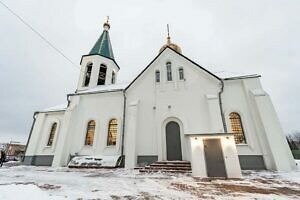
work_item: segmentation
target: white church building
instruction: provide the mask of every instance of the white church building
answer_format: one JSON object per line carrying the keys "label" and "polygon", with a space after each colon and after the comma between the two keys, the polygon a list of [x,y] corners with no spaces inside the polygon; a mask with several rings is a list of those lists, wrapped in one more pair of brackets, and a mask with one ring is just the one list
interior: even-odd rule
{"label": "white church building", "polygon": [[140,74],[127,84],[117,84],[117,79],[120,68],[116,62],[113,53],[109,35],[110,24],[106,21],[103,32],[88,55],[83,55],[80,63],[81,71],[76,92],[67,95],[67,105],[54,107],[34,113],[34,119],[27,144],[24,164],[50,166],[56,167],[67,166],[73,157],[92,156],[105,159],[110,158],[114,159],[114,166],[123,166],[128,169],[148,165],[157,161],[187,161],[191,163],[193,176],[222,176],[232,178],[241,177],[241,169],[292,170],[296,165],[289,148],[272,102],[269,96],[261,86],[260,75],[227,76],[223,73],[213,73],[183,55],[179,46],[171,42],[170,37],[167,37],[167,42],[160,50],[158,54]]}

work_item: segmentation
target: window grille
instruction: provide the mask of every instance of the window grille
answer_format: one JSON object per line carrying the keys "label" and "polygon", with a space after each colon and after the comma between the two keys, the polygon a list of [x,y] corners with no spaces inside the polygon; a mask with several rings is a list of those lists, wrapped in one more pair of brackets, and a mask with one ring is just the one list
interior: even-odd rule
{"label": "window grille", "polygon": [[166,64],[167,72],[167,81],[172,81],[172,73],[171,62],[167,62]]}
{"label": "window grille", "polygon": [[117,132],[117,128],[118,124],[116,119],[111,119],[109,123],[108,131],[107,146],[116,145]]}
{"label": "window grille", "polygon": [[179,70],[179,80],[184,80],[184,72],[183,68],[179,68],[178,72]]}
{"label": "window grille", "polygon": [[246,139],[244,133],[243,127],[240,115],[238,113],[232,112],[234,113],[230,113],[229,118],[230,116],[231,129],[234,135],[235,143],[238,144],[246,144]]}
{"label": "window grille", "polygon": [[89,145],[92,146],[93,144],[95,129],[95,122],[96,121],[92,120],[88,122],[86,134],[85,145]]}
{"label": "window grille", "polygon": [[155,74],[155,80],[158,84],[160,81],[160,71],[156,71]]}
{"label": "window grille", "polygon": [[47,146],[52,146],[55,134],[57,127],[57,123],[56,122],[52,124],[50,132],[48,141]]}

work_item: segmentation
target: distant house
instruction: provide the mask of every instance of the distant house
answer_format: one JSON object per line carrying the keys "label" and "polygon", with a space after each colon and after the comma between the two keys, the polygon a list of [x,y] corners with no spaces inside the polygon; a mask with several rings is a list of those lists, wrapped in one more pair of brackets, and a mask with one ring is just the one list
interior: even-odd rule
{"label": "distant house", "polygon": [[11,156],[20,157],[24,156],[25,154],[26,145],[18,144],[8,144],[10,143],[6,144],[6,152],[7,156]]}
{"label": "distant house", "polygon": [[[172,42],[168,35],[166,44],[161,47],[158,54],[140,74],[127,84],[116,84],[117,74],[120,69],[115,60],[109,36],[110,25],[106,21],[102,34],[89,53],[81,58],[81,70],[76,91],[67,97],[67,104],[35,112],[33,126],[29,138],[24,163],[30,165],[67,166],[72,156],[98,156],[100,161],[102,156],[117,157],[116,161],[125,164],[125,168],[134,168],[138,166],[148,165],[157,161],[184,161],[191,162],[193,176],[212,176],[241,177],[241,169],[291,170],[296,166],[271,100],[267,92],[263,88],[260,81],[260,75],[233,75],[221,73],[213,73],[183,55],[180,47]],[[129,51],[130,59],[136,59],[137,54]],[[131,66],[125,66],[123,70],[127,69]]]}

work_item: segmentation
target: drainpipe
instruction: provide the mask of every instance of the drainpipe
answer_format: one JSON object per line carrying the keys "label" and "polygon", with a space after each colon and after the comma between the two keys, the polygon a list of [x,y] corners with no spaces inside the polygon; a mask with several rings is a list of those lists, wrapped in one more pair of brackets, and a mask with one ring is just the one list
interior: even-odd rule
{"label": "drainpipe", "polygon": [[121,159],[119,164],[123,164],[121,163],[124,162],[124,142],[125,130],[126,114],[126,92],[127,91],[123,90],[123,98],[124,96],[123,100],[124,98],[123,105],[123,117],[122,132],[122,139],[121,154]]}
{"label": "drainpipe", "polygon": [[219,104],[221,115],[223,125],[224,133],[227,133],[227,128],[224,114],[223,109],[222,98],[222,94],[224,91],[224,82],[221,78],[220,80],[221,84],[221,88],[219,94],[218,92],[219,100]]}
{"label": "drainpipe", "polygon": [[37,116],[38,112],[35,112],[33,116],[33,122],[31,127],[30,132],[26,145],[24,155],[22,159],[22,162],[24,162],[26,153],[29,143],[32,133],[36,119],[36,114]]}

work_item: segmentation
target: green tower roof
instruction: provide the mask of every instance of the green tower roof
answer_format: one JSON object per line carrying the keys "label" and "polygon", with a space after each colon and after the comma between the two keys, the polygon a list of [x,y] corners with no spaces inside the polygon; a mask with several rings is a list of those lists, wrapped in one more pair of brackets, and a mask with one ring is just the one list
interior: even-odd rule
{"label": "green tower roof", "polygon": [[113,56],[112,46],[110,41],[109,32],[110,26],[108,22],[105,22],[103,26],[104,29],[103,32],[93,47],[89,53],[89,55],[96,55],[94,54],[100,55],[106,57],[107,57],[114,60],[114,54]]}

